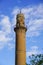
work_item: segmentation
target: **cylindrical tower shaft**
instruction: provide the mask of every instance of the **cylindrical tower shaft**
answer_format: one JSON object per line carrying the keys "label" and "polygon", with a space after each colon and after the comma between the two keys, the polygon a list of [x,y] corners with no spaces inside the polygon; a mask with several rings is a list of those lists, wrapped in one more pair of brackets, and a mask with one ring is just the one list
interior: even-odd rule
{"label": "cylindrical tower shaft", "polygon": [[24,23],[24,15],[20,13],[20,14],[17,15],[17,20],[16,27],[14,29],[16,33],[16,54],[15,61],[15,65],[26,65],[26,30],[27,30]]}

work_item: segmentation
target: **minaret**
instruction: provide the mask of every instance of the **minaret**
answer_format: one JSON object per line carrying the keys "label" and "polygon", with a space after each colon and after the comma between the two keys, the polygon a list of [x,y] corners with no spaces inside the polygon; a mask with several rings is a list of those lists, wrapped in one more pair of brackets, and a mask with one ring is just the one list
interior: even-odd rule
{"label": "minaret", "polygon": [[24,16],[22,13],[18,13],[20,14],[17,14],[16,22],[16,26],[15,26],[14,30],[16,34],[16,46],[15,59],[15,65],[26,65],[26,34],[27,28],[25,27]]}

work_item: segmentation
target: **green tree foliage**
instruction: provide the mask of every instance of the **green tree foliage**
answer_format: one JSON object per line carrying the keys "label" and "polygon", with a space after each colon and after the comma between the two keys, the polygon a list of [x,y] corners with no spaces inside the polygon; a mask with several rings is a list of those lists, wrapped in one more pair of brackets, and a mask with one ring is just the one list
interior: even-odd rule
{"label": "green tree foliage", "polygon": [[27,62],[26,65],[28,65]]}
{"label": "green tree foliage", "polygon": [[43,54],[38,54],[40,55],[35,55],[29,56],[30,62],[31,63],[27,65],[43,65]]}

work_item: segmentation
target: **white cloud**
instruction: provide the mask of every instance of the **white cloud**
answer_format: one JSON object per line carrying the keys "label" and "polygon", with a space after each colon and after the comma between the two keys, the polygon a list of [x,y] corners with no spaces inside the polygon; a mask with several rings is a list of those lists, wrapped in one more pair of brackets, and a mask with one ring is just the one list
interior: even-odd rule
{"label": "white cloud", "polygon": [[15,44],[13,44],[9,43],[8,45],[8,49],[11,50],[11,49],[15,49]]}
{"label": "white cloud", "polygon": [[26,57],[28,57],[32,55],[33,54],[40,54],[41,52],[39,50],[38,46],[33,46],[31,47],[29,52],[26,52]]}
{"label": "white cloud", "polygon": [[0,31],[0,42],[6,42],[12,40],[12,38],[8,37],[6,37],[5,33],[2,31]]}
{"label": "white cloud", "polygon": [[30,26],[27,32],[27,33],[29,37],[34,36],[39,36],[40,35],[40,31],[42,31],[43,29],[43,19],[35,19],[37,20],[33,20],[31,24],[31,21],[29,24]]}
{"label": "white cloud", "polygon": [[3,16],[3,19],[2,17],[0,25],[2,25],[2,30],[6,32],[6,33],[10,33],[11,31],[11,25],[10,20],[8,16]]}
{"label": "white cloud", "polygon": [[[24,13],[25,19],[25,23],[27,26],[28,30],[27,31],[27,36],[29,37],[38,36],[42,33],[39,32],[43,30],[43,4],[38,4],[40,5],[29,7],[28,6],[26,7],[21,9],[21,12]],[[17,7],[13,10],[12,14],[14,15],[13,21],[16,22],[16,18],[15,15],[17,15],[17,12],[18,14],[20,9],[21,8]],[[13,24],[14,24],[14,23],[13,22]]]}
{"label": "white cloud", "polygon": [[16,23],[16,16],[20,11],[18,7],[15,7],[12,12],[13,13],[11,13],[13,17],[12,20],[12,26],[14,27]]}
{"label": "white cloud", "polygon": [[35,36],[39,36],[40,35],[40,31],[42,31],[43,29],[43,5],[41,3],[40,5],[28,8],[26,8],[22,9],[23,12],[25,16],[25,22],[27,26],[28,30],[27,31],[27,36],[30,37]]}
{"label": "white cloud", "polygon": [[31,49],[33,50],[37,50],[38,48],[38,46],[32,46]]}
{"label": "white cloud", "polygon": [[18,7],[15,7],[12,12],[12,15],[16,15],[15,14],[17,15],[19,12],[20,11]]}
{"label": "white cloud", "polygon": [[7,37],[6,36],[4,32],[2,31],[0,31],[0,50],[4,48],[5,46],[6,45],[7,45],[9,41],[13,40],[13,38]]}
{"label": "white cloud", "polygon": [[11,30],[11,23],[9,17],[4,15],[1,15],[2,19],[1,17],[0,26],[0,49],[2,49],[6,46],[5,45],[9,44],[7,43],[10,42],[12,39],[13,41],[13,38],[9,36],[8,35],[12,33]]}

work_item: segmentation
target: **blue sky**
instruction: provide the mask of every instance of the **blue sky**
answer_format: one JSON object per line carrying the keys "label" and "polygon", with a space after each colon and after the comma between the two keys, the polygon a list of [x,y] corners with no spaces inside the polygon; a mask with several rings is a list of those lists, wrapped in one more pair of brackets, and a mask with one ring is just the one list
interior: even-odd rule
{"label": "blue sky", "polygon": [[34,54],[38,54],[43,53],[42,49],[43,51],[43,0],[0,0],[0,65],[15,65],[15,36],[14,27],[16,23],[16,16],[20,11],[20,9],[23,14],[24,14],[25,18],[25,23],[27,27],[26,38],[26,60],[27,64],[29,60],[28,57],[28,56]]}

